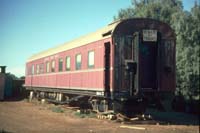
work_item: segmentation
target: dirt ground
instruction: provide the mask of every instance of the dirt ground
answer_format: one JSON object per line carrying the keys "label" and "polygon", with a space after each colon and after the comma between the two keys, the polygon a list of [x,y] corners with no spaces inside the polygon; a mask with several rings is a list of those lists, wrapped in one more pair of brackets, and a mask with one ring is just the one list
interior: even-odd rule
{"label": "dirt ground", "polygon": [[79,133],[134,133],[191,133],[199,133],[199,125],[173,125],[143,124],[126,124],[108,120],[100,120],[96,118],[90,118],[86,117],[82,118],[74,115],[75,111],[70,110],[72,109],[66,109],[59,112],[61,113],[51,110],[55,105],[48,104],[42,105],[34,102],[30,103],[25,100],[19,101],[6,101],[0,102],[0,132],[15,132],[19,133],[38,132],[52,132]]}

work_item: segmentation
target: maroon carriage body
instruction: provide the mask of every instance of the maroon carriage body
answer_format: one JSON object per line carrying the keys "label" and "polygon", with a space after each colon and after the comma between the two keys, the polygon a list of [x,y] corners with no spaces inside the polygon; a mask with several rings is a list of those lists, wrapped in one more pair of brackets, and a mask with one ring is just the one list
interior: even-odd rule
{"label": "maroon carriage body", "polygon": [[121,99],[137,96],[140,94],[150,96],[147,94],[173,93],[175,90],[175,46],[175,35],[173,30],[165,23],[151,19],[139,18],[137,19],[130,19],[122,20],[112,23],[97,31],[72,41],[59,46],[34,55],[27,60],[26,67],[26,73],[25,86],[28,90],[51,93],[73,94],[99,97],[112,100]]}

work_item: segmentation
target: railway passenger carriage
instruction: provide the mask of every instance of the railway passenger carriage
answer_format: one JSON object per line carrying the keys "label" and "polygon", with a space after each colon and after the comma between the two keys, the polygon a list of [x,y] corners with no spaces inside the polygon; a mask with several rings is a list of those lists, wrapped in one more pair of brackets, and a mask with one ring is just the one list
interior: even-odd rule
{"label": "railway passenger carriage", "polygon": [[73,101],[89,102],[95,110],[105,111],[108,109],[113,109],[117,112],[121,112],[130,116],[135,113],[144,111],[147,101],[158,98],[159,94],[169,93],[173,93],[175,89],[175,35],[172,29],[166,24],[157,20],[141,18],[129,19],[116,21],[97,31],[62,45],[34,55],[28,59],[26,66],[26,76],[25,85],[28,90],[35,93],[38,97],[42,97],[55,102],[65,103],[69,103]]}

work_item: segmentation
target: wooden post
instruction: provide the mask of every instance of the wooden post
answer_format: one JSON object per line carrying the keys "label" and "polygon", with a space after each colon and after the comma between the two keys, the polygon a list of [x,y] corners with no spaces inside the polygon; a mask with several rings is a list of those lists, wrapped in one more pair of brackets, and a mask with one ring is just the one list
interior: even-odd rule
{"label": "wooden post", "polygon": [[30,91],[29,102],[31,102],[33,98],[33,91]]}
{"label": "wooden post", "polygon": [[61,103],[63,95],[62,93],[61,93],[59,93],[59,99],[58,99]]}

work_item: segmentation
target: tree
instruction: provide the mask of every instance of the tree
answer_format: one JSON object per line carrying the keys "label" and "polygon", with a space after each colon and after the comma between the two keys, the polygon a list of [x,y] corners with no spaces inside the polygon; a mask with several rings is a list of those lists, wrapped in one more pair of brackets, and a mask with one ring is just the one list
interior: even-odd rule
{"label": "tree", "polygon": [[121,9],[118,14],[118,15],[114,17],[115,21],[117,19],[136,18],[138,17],[147,18],[151,18],[163,21],[170,24],[172,19],[173,14],[179,12],[183,10],[183,7],[181,2],[177,0],[132,0],[132,3],[130,7],[126,9]]}
{"label": "tree", "polygon": [[190,13],[183,10],[182,2],[178,0],[132,0],[131,6],[126,9],[122,9],[119,11],[117,16],[114,16],[114,20],[118,19],[135,18],[140,17],[151,18],[159,20],[168,23],[175,30],[177,37],[176,48],[177,52],[176,57],[177,65],[176,63],[177,79],[177,91],[181,92],[186,98],[193,96],[199,97],[200,88],[199,79],[200,75],[199,70],[200,54],[199,56],[200,50],[200,44],[199,40],[200,36],[200,7],[196,2]]}
{"label": "tree", "polygon": [[200,40],[199,42],[200,34],[200,6],[196,4],[195,5],[192,9],[191,12],[185,12],[180,15],[180,14],[176,17],[177,19],[174,23],[174,27],[176,31],[177,35],[177,65],[176,63],[177,69],[177,87],[179,91],[180,91],[188,98],[194,97],[199,98],[200,88],[199,89],[200,83],[199,85],[200,80],[199,78],[200,74],[199,69],[200,55]]}

